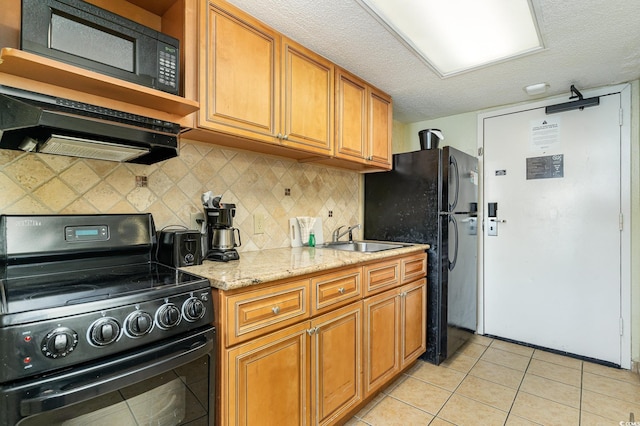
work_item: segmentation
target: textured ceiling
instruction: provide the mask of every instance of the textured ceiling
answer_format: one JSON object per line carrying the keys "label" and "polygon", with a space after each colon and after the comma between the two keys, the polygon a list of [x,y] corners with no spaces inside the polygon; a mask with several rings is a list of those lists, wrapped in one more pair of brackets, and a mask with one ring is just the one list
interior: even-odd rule
{"label": "textured ceiling", "polygon": [[[640,79],[640,0],[532,0],[545,46],[543,51],[455,76],[442,79],[373,17],[355,0],[228,0],[230,2],[289,37],[368,81],[391,95],[394,100],[394,119],[404,122],[414,122],[526,101],[532,99],[522,90],[527,85],[544,82],[550,85],[546,96],[568,94],[571,83],[581,90]],[[438,17],[425,17],[425,25]]]}

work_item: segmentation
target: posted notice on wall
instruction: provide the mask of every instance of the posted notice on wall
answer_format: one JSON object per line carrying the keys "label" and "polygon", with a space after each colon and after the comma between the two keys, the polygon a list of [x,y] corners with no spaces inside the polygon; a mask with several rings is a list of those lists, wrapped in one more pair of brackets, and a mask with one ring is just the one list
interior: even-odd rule
{"label": "posted notice on wall", "polygon": [[538,179],[563,178],[564,176],[564,158],[563,154],[557,154],[548,156],[529,158],[526,159],[526,180]]}
{"label": "posted notice on wall", "polygon": [[541,120],[535,120],[531,121],[530,136],[530,147],[531,151],[546,151],[552,149],[557,149],[560,143],[560,116],[550,118],[546,117]]}

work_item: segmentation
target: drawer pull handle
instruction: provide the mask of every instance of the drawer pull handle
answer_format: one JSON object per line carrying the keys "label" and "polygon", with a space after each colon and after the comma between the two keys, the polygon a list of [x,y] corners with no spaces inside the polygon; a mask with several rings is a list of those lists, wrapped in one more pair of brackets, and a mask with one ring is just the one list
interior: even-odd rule
{"label": "drawer pull handle", "polygon": [[272,308],[272,312],[276,315],[279,314],[280,310],[279,306],[276,306]]}
{"label": "drawer pull handle", "polygon": [[340,294],[344,294],[345,293],[345,289],[344,287],[340,287],[338,290],[338,291]]}

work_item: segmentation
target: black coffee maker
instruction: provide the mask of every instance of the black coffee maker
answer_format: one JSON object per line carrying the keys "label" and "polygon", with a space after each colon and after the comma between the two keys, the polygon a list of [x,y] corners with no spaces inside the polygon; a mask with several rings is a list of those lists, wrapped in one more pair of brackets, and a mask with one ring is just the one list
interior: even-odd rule
{"label": "black coffee maker", "polygon": [[205,207],[206,227],[206,241],[207,245],[206,259],[225,262],[239,259],[239,254],[235,248],[241,245],[240,233],[239,229],[233,227],[233,219],[235,215],[236,204],[220,203],[215,207]]}

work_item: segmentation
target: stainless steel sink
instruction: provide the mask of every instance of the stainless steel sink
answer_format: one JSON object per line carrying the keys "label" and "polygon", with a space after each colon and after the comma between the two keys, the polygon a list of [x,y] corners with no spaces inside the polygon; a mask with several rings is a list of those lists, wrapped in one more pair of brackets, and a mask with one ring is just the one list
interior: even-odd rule
{"label": "stainless steel sink", "polygon": [[353,242],[346,242],[328,243],[323,246],[325,248],[347,251],[366,252],[375,252],[404,247],[406,245],[394,243],[377,242],[361,241],[355,241]]}

